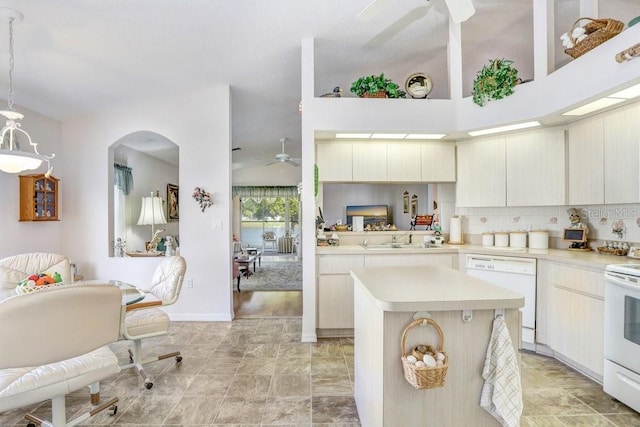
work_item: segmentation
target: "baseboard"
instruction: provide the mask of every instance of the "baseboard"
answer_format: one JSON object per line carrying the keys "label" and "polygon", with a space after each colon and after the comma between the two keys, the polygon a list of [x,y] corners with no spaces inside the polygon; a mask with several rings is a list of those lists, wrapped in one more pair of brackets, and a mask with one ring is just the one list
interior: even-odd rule
{"label": "baseboard", "polygon": [[341,329],[335,328],[337,329],[317,329],[315,334],[319,337],[324,338],[329,338],[329,337],[333,338],[354,337],[354,328],[349,328]]}

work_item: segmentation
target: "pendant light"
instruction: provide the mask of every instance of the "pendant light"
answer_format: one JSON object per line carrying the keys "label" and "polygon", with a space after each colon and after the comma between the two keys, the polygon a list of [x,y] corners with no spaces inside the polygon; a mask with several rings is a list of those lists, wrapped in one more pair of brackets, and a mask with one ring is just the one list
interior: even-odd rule
{"label": "pendant light", "polygon": [[[55,155],[43,155],[38,152],[37,147],[38,144],[33,142],[27,132],[21,128],[21,124],[17,122],[25,116],[13,110],[13,71],[14,65],[13,42],[13,25],[15,21],[19,22],[23,19],[23,15],[19,12],[13,9],[7,8],[0,8],[0,18],[8,21],[9,27],[9,79],[8,110],[0,110],[0,115],[6,118],[5,126],[0,130],[0,170],[9,173],[18,173],[28,170],[36,169],[46,160],[48,167],[46,175],[50,177],[52,170],[49,162]],[[27,144],[32,150],[32,152],[22,150],[21,143],[25,145],[25,150]]]}

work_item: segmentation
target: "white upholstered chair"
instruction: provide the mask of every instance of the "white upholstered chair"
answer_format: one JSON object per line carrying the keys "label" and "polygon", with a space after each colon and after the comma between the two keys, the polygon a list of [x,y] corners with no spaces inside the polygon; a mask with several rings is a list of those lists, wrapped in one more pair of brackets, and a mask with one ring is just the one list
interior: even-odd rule
{"label": "white upholstered chair", "polygon": [[0,259],[0,300],[12,296],[16,294],[15,290],[19,282],[24,279],[33,274],[38,274],[47,272],[52,274],[58,272],[61,276],[63,282],[68,283],[73,282],[73,275],[69,259],[63,255],[52,253],[26,253]]}
{"label": "white upholstered chair", "polygon": [[52,413],[51,421],[45,421],[28,414],[24,416],[33,424],[57,427],[76,425],[105,409],[110,409],[113,415],[117,410],[117,397],[92,410],[81,414],[67,423],[65,411],[65,395],[89,385],[92,403],[97,404],[99,400],[99,381],[119,372],[118,359],[107,345],[119,339],[123,313],[121,292],[119,288],[106,284],[78,285],[73,284],[46,288],[27,294],[14,296],[0,301],[0,395],[0,412],[24,407],[51,399]]}
{"label": "white upholstered chair", "polygon": [[169,334],[170,319],[166,312],[159,308],[177,302],[186,270],[186,262],[182,256],[172,256],[164,259],[155,270],[149,288],[145,289],[146,297],[140,302],[127,306],[123,332],[123,337],[133,342],[133,350],[129,350],[131,363],[120,367],[123,369],[135,367],[143,378],[146,389],[150,389],[154,386],[152,381],[142,368],[144,364],[173,357],[175,357],[177,362],[181,362],[182,358],[179,351],[158,356],[148,357],[143,357],[142,348],[142,339]]}

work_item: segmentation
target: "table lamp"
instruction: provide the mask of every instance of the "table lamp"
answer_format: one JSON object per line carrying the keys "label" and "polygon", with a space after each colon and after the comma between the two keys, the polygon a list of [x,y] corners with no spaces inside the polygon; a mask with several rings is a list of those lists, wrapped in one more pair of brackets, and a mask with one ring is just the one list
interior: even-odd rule
{"label": "table lamp", "polygon": [[[166,224],[167,222],[164,213],[161,197],[156,193],[155,197],[151,191],[150,197],[143,197],[140,214],[137,225],[151,225],[152,229],[151,238],[152,243],[155,236],[155,224]],[[151,248],[146,250],[154,250],[157,244]]]}

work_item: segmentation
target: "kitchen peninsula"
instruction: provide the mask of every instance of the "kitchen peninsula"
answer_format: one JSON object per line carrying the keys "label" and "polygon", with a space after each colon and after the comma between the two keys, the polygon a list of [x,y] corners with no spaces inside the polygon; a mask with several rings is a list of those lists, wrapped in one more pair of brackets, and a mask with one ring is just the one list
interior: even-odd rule
{"label": "kitchen peninsula", "polygon": [[[516,351],[520,341],[520,318],[518,308],[524,305],[523,296],[443,266],[417,266],[409,269],[405,267],[376,267],[354,268],[351,274],[354,280],[355,338],[354,344],[355,398],[362,426],[369,427],[388,425],[454,425],[495,426],[499,423],[479,405],[483,380],[481,375],[496,309],[502,309]],[[404,378],[401,360],[401,337],[406,326],[413,320],[416,312],[427,312],[442,328],[445,341],[444,349],[448,356],[448,368],[445,385],[440,388],[416,390]],[[410,348],[418,344],[439,345],[434,329],[417,327],[408,334],[406,345]],[[463,310],[471,310],[471,321],[463,321]]]}

